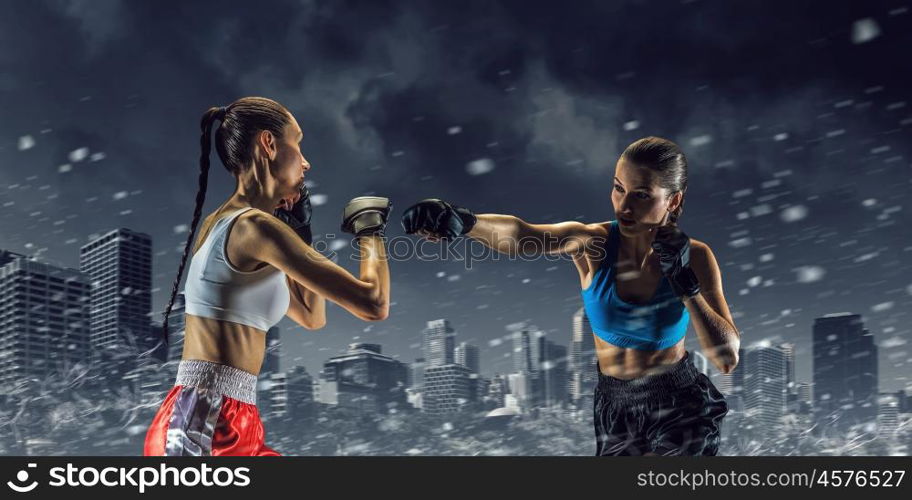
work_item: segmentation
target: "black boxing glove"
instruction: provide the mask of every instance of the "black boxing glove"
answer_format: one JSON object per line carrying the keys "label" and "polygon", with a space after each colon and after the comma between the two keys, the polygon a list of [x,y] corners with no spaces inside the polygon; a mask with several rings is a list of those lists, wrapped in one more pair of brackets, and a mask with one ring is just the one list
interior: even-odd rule
{"label": "black boxing glove", "polygon": [[477,222],[477,218],[473,212],[467,209],[451,204],[439,199],[425,199],[408,208],[404,213],[401,220],[402,227],[408,235],[423,230],[439,238],[454,238],[469,232]]}
{"label": "black boxing glove", "polygon": [[357,237],[373,235],[383,236],[389,213],[392,207],[390,201],[383,197],[365,196],[352,199],[344,208],[341,227],[342,231],[353,234]]}
{"label": "black boxing glove", "polygon": [[668,224],[658,228],[651,246],[659,257],[661,270],[670,283],[675,294],[682,298],[696,296],[700,291],[700,284],[689,265],[690,238],[674,224]]}
{"label": "black boxing glove", "polygon": [[305,243],[312,245],[311,219],[312,215],[312,207],[307,186],[305,184],[300,191],[301,195],[299,200],[288,210],[281,208],[275,209],[274,215],[287,224],[300,236]]}

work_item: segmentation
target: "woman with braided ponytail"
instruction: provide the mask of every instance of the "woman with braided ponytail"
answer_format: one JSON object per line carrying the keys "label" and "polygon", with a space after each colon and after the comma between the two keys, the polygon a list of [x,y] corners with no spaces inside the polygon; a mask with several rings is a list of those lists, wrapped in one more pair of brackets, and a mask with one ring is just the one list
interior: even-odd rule
{"label": "woman with braided ponytail", "polygon": [[[265,354],[265,332],[286,315],[306,329],[319,329],[325,324],[325,298],[333,301],[365,321],[385,320],[389,310],[390,280],[383,235],[391,205],[385,197],[356,197],[343,209],[342,230],[354,234],[360,245],[360,277],[355,277],[311,247],[310,202],[304,176],[312,168],[299,149],[304,134],[292,114],[280,103],[261,97],[244,97],[227,106],[210,108],[202,117],[199,186],[192,224],[164,316],[163,335],[167,342],[167,323],[187,261],[191,255],[185,290],[186,309],[183,353],[174,387],[167,395],[146,435],[144,455],[277,455],[264,442],[264,431],[255,403],[257,377]],[[235,192],[202,222],[200,237],[192,247],[207,191],[211,137],[214,128],[217,155],[236,181]]]}
{"label": "woman with braided ponytail", "polygon": [[722,373],[731,373],[737,364],[740,338],[723,295],[720,271],[709,246],[684,234],[677,226],[687,188],[687,162],[676,143],[657,137],[646,137],[629,145],[616,163],[610,197],[617,220],[587,224],[574,221],[551,224],[530,224],[512,215],[476,214],[438,199],[424,200],[406,210],[401,221],[406,232],[434,240],[467,235],[502,253],[527,257],[538,255],[563,255],[571,257],[579,274],[583,304],[595,337],[598,382],[594,394],[594,421],[597,455],[716,455],[720,441],[720,425],[728,409],[725,400],[706,375],[699,373],[684,346],[685,331],[692,325],[705,355]]}

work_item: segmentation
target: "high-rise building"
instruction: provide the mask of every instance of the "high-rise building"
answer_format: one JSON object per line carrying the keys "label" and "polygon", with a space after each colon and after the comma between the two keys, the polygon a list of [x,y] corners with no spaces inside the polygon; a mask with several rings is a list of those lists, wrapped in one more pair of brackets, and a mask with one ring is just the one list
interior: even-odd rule
{"label": "high-rise building", "polygon": [[899,400],[896,393],[885,393],[878,396],[877,430],[879,434],[886,437],[892,437],[896,432],[899,425],[899,415],[900,411],[899,404]]}
{"label": "high-rise building", "polygon": [[598,372],[593,332],[584,308],[580,308],[572,317],[572,332],[570,345],[569,368],[570,372],[569,391],[572,401],[582,407],[589,406],[585,403],[581,402],[581,398],[591,396],[594,390]]}
{"label": "high-rise building", "polygon": [[282,372],[274,372],[261,377],[258,383],[257,405],[267,420],[278,419],[285,419],[288,415],[288,394],[287,375]]}
{"label": "high-rise building", "polygon": [[471,403],[472,395],[471,378],[472,372],[463,365],[449,364],[426,367],[425,372],[425,388],[423,396],[423,412],[440,415],[457,412]]}
{"label": "high-rise building", "polygon": [[793,343],[781,343],[780,347],[784,353],[786,366],[786,382],[787,394],[796,394],[795,365],[795,347]]}
{"label": "high-rise building", "polygon": [[266,349],[263,363],[260,374],[273,373],[278,373],[280,370],[281,344],[280,327],[274,326],[268,329],[266,336]]}
{"label": "high-rise building", "polygon": [[455,363],[465,366],[475,373],[480,373],[479,352],[479,348],[476,346],[462,341],[458,346],[456,346],[454,358],[455,358]]}
{"label": "high-rise building", "polygon": [[380,344],[352,343],[345,354],[331,358],[325,362],[320,378],[321,391],[319,400],[325,404],[332,404],[360,409],[366,411],[384,413],[392,409],[406,407],[406,386],[408,367],[397,360],[382,354]]}
{"label": "high-rise building", "polygon": [[541,356],[540,363],[539,361],[542,393],[542,403],[546,406],[562,405],[569,400],[568,383],[568,363],[567,348],[549,340],[544,336],[538,338],[540,346],[538,350]]}
{"label": "high-rise building", "polygon": [[134,357],[140,354],[150,352],[155,348],[159,339],[153,336],[149,328],[149,318],[151,311],[151,280],[152,268],[151,251],[152,243],[149,235],[120,227],[94,239],[80,249],[80,270],[88,276],[92,283],[91,300],[91,344],[98,352],[116,355],[125,351]]}
{"label": "high-rise building", "polygon": [[313,392],[313,385],[314,381],[304,366],[296,366],[286,373],[287,409],[289,417],[295,420],[312,416],[314,403]]}
{"label": "high-rise building", "polygon": [[42,379],[53,373],[65,373],[78,364],[88,365],[90,324],[89,319],[90,283],[84,274],[74,269],[57,267],[46,263],[37,262],[24,255],[0,250],[0,387],[30,379]]}
{"label": "high-rise building", "polygon": [[409,386],[419,389],[423,387],[424,383],[424,373],[426,364],[424,358],[416,358],[415,362],[410,366]]}
{"label": "high-rise building", "polygon": [[814,419],[820,432],[832,426],[837,430],[845,430],[855,425],[874,423],[877,414],[878,374],[878,354],[873,335],[865,329],[860,314],[838,313],[816,318],[813,327],[813,369]]}
{"label": "high-rise building", "polygon": [[797,382],[795,388],[795,395],[794,406],[789,410],[795,413],[802,414],[810,414],[812,410],[811,384],[804,382]]}
{"label": "high-rise building", "polygon": [[455,329],[454,331],[446,319],[430,320],[422,333],[423,339],[423,351],[425,362],[427,367],[445,365],[454,363],[455,338]]}
{"label": "high-rise building", "polygon": [[777,428],[786,410],[786,361],[785,354],[779,345],[760,344],[747,350],[747,363],[744,384],[744,393],[745,413],[761,430],[772,430]]}
{"label": "high-rise building", "polygon": [[540,370],[541,353],[539,352],[540,346],[539,338],[545,334],[537,329],[523,328],[512,331],[513,347],[513,356],[514,372],[527,374],[536,373]]}
{"label": "high-rise building", "polygon": [[508,386],[507,379],[503,376],[499,374],[494,374],[496,375],[492,378],[488,387],[488,391],[483,399],[486,403],[486,408],[490,409],[499,408],[504,406],[505,396],[509,391]]}

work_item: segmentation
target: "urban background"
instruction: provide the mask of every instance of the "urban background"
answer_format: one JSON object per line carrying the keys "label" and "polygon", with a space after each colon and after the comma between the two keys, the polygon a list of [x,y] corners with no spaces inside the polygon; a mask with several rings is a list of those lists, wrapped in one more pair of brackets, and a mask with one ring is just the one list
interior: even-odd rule
{"label": "urban background", "polygon": [[[395,220],[413,202],[433,195],[484,213],[512,213],[530,222],[611,221],[610,182],[617,157],[628,143],[651,134],[679,142],[689,159],[690,177],[681,229],[711,246],[720,264],[727,299],[742,337],[741,364],[724,377],[702,358],[691,330],[686,347],[729,400],[721,453],[732,455],[843,454],[909,454],[912,282],[909,193],[912,182],[912,69],[905,63],[912,40],[912,6],[906,1],[793,3],[716,0],[581,2],[571,5],[504,1],[458,2],[272,0],[253,6],[247,2],[44,1],[0,3],[0,454],[137,454],[158,403],[174,381],[184,318],[179,304],[168,319],[162,317],[189,230],[197,188],[200,117],[205,110],[245,95],[265,95],[286,104],[303,127],[316,239],[336,254],[339,264],[354,272],[350,241],[337,233],[342,206],[355,195],[388,195],[395,205],[389,236],[403,236]],[[286,318],[268,333],[269,350],[260,377],[258,403],[266,420],[267,442],[284,454],[593,455],[591,391],[595,373],[591,333],[581,307],[578,276],[570,263],[485,258],[467,265],[457,259],[391,261],[393,304],[387,321],[366,324],[330,303],[326,328],[308,332]],[[232,194],[233,181],[215,157],[203,214],[211,213]],[[165,350],[158,337],[165,320],[175,342]]]}

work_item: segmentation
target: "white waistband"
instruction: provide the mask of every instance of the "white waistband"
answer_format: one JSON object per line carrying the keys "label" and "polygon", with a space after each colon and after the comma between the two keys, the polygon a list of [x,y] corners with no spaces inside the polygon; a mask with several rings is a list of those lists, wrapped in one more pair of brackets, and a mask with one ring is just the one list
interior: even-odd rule
{"label": "white waistband", "polygon": [[205,388],[245,403],[256,404],[256,392],[257,376],[245,371],[230,366],[202,360],[182,360],[179,364],[175,385]]}

